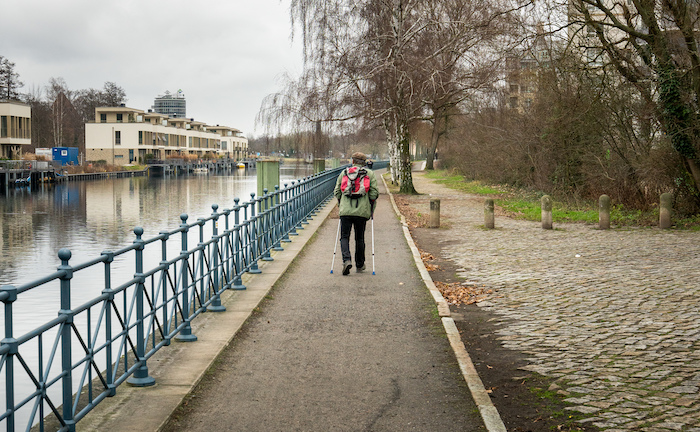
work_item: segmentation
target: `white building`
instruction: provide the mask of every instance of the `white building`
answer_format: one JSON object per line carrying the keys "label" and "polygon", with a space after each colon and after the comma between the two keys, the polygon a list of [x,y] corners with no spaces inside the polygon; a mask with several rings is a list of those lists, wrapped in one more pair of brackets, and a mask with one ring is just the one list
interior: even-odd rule
{"label": "white building", "polygon": [[27,148],[31,146],[31,107],[23,103],[14,101],[0,101],[0,157],[12,159],[19,159],[24,151],[22,147]]}
{"label": "white building", "polygon": [[165,115],[121,106],[96,108],[95,121],[85,124],[86,158],[89,162],[102,160],[115,165],[123,165],[134,162],[143,162],[149,157],[163,159],[193,155],[200,158],[207,157],[219,158],[224,157],[240,160],[248,156],[248,142],[237,129],[219,126],[208,126],[204,123],[184,118],[172,118]]}

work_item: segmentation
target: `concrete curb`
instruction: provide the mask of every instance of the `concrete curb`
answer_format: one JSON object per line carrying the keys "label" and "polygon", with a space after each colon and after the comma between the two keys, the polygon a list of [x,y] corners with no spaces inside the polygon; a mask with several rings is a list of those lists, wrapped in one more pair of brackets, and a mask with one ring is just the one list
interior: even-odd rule
{"label": "concrete curb", "polygon": [[413,240],[404,216],[400,212],[383,176],[380,176],[390,199],[395,212],[401,221],[405,238],[414,258],[415,263],[425,284],[436,302],[439,315],[442,319],[443,325],[465,380],[486,427],[489,432],[508,432],[499,414],[485,388],[462,341],[458,330],[450,313],[449,306],[435,285],[423,262],[419,252]]}

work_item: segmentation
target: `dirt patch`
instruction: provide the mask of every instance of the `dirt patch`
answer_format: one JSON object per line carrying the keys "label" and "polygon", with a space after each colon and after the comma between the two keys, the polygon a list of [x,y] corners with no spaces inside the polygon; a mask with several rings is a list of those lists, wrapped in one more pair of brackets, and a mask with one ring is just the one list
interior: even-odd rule
{"label": "dirt patch", "polygon": [[577,423],[577,413],[564,409],[569,405],[563,402],[564,396],[557,393],[558,388],[552,384],[552,380],[534,373],[519,369],[527,365],[526,356],[522,353],[504,348],[495,336],[501,321],[494,314],[479,307],[478,303],[500,293],[489,288],[468,283],[456,277],[457,266],[451,261],[443,258],[444,239],[449,238],[449,231],[445,232],[427,228],[428,215],[422,214],[413,207],[420,199],[409,196],[395,195],[397,205],[404,216],[417,246],[433,280],[449,302],[452,315],[468,352],[508,431],[513,432],[578,431],[592,432],[600,430],[588,424]]}

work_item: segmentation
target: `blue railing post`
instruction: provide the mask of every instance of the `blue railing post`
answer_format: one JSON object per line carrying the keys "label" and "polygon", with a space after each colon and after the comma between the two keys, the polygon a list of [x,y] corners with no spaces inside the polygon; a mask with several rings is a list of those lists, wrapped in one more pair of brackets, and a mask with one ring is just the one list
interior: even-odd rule
{"label": "blue railing post", "polygon": [[182,318],[185,324],[176,339],[182,342],[192,342],[197,340],[196,336],[192,334],[190,313],[189,294],[190,286],[188,280],[188,273],[189,269],[188,260],[188,244],[187,237],[189,229],[186,222],[189,216],[183,213],[180,217],[182,223],[180,224],[182,237],[181,245],[182,248],[180,256],[181,260],[181,272],[180,283],[182,291]]}
{"label": "blue railing post", "polygon": [[110,397],[116,395],[116,386],[114,383],[114,372],[113,363],[114,365],[112,346],[112,309],[114,302],[115,293],[111,286],[111,264],[114,259],[114,253],[110,251],[103,251],[101,255],[105,256],[104,272],[105,280],[105,287],[102,293],[108,295],[106,302],[105,315],[105,335],[106,373],[106,379]]}
{"label": "blue railing post", "polygon": [[62,391],[63,419],[69,432],[75,432],[75,422],[72,409],[73,408],[72,397],[73,393],[72,384],[72,344],[71,329],[73,321],[73,313],[71,309],[71,280],[73,276],[73,269],[68,263],[72,255],[69,249],[63,248],[58,251],[58,256],[61,261],[61,265],[57,268],[59,272],[63,272],[60,278],[60,305],[59,316],[65,318],[60,328],[61,342],[62,382]]}
{"label": "blue railing post", "polygon": [[257,220],[255,210],[256,200],[255,193],[250,192],[251,199],[250,203],[251,209],[251,215],[249,221],[249,241],[250,259],[251,263],[248,272],[252,274],[259,274],[263,272],[257,266],[258,258],[258,245],[259,247],[257,228]]}
{"label": "blue railing post", "polygon": [[274,210],[273,215],[274,235],[275,242],[272,250],[278,251],[282,251],[285,249],[281,246],[281,242],[284,241],[282,237],[283,227],[283,223],[284,219],[281,205],[280,200],[281,191],[280,190],[279,185],[275,185],[275,189],[273,202]]}
{"label": "blue railing post", "polygon": [[223,261],[221,266],[223,287],[224,290],[231,288],[232,281],[231,266],[231,256],[232,256],[230,247],[231,243],[231,233],[229,230],[229,218],[231,210],[226,208],[223,212],[225,216],[225,224],[224,231],[225,233],[223,246],[223,251],[225,251],[224,257],[222,259]]}
{"label": "blue railing post", "polygon": [[213,291],[213,297],[211,305],[207,309],[208,311],[215,312],[223,312],[227,309],[221,304],[220,295],[220,289],[221,283],[219,275],[219,268],[218,259],[219,249],[218,244],[219,240],[215,238],[218,236],[218,221],[219,215],[217,211],[218,207],[218,204],[213,204],[212,207],[213,228],[212,235],[215,239],[213,245],[213,256],[211,260],[212,271],[210,275],[210,281]]}
{"label": "blue railing post", "polygon": [[261,224],[263,244],[262,248],[263,250],[262,261],[274,261],[270,254],[272,233],[271,224],[271,216],[272,210],[269,205],[269,199],[268,188],[263,189],[264,194],[260,201],[261,219]]}
{"label": "blue railing post", "polygon": [[296,192],[295,181],[291,181],[289,203],[290,201],[289,218],[289,222],[290,226],[289,235],[294,236],[300,235],[296,232],[297,226],[298,198]]}
{"label": "blue railing post", "polygon": [[233,239],[233,269],[232,271],[234,275],[233,284],[230,289],[239,290],[245,290],[247,286],[243,285],[241,276],[243,272],[243,265],[242,265],[244,258],[241,249],[241,239],[240,237],[241,233],[240,216],[239,212],[240,212],[239,198],[234,198],[234,227],[235,235]]}
{"label": "blue railing post", "polygon": [[292,241],[289,238],[289,230],[290,206],[290,202],[288,197],[289,189],[287,188],[288,184],[284,182],[284,186],[283,193],[284,193],[282,210],[282,228],[284,235],[281,241],[287,243]]}
{"label": "blue railing post", "polygon": [[[3,299],[4,307],[4,321],[5,327],[4,338],[0,342],[0,346],[8,346],[8,353],[5,362],[5,389],[6,411],[9,413],[5,420],[8,432],[15,431],[14,416],[14,358],[18,351],[17,342],[13,334],[13,304],[17,297],[17,289],[13,286],[6,285],[0,288],[0,293],[6,293]],[[42,381],[42,396],[45,395],[44,383]]]}
{"label": "blue railing post", "polygon": [[162,323],[164,339],[163,343],[166,347],[171,344],[170,330],[171,324],[169,323],[168,304],[168,294],[167,290],[168,286],[168,277],[169,267],[167,257],[167,242],[169,239],[170,233],[167,231],[162,231],[158,234],[161,236],[161,257],[160,266],[162,266],[160,284],[161,282],[162,310]]}
{"label": "blue railing post", "polygon": [[[198,218],[197,222],[199,227],[199,244],[198,242],[199,254],[198,259],[199,267],[200,303],[205,312],[208,308],[204,305],[206,301],[206,283],[204,273],[204,259],[205,255],[204,242],[204,230],[205,218]],[[196,285],[196,281],[193,280],[193,284]]]}
{"label": "blue railing post", "polygon": [[144,320],[145,277],[143,271],[143,258],[144,242],[141,237],[144,231],[142,227],[137,227],[133,230],[136,237],[134,241],[135,246],[136,270],[134,277],[137,281],[135,290],[136,314],[136,326],[137,340],[135,357],[139,364],[132,377],[127,379],[127,383],[133,386],[142,387],[151,386],[155,384],[155,379],[149,375],[147,363],[145,357],[146,345],[146,340]]}

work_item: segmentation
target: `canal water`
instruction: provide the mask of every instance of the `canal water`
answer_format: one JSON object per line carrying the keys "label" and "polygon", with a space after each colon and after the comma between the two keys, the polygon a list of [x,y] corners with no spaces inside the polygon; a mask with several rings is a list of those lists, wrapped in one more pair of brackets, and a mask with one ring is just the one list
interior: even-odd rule
{"label": "canal water", "polygon": [[[143,239],[155,238],[161,231],[172,231],[181,224],[180,215],[185,213],[189,216],[187,222],[193,223],[212,214],[212,205],[217,204],[220,210],[234,207],[234,197],[248,202],[257,189],[256,173],[254,169],[238,169],[226,172],[203,175],[185,175],[165,177],[142,177],[69,182],[32,189],[18,188],[0,196],[0,285],[20,285],[53,273],[60,263],[57,253],[62,248],[68,248],[72,252],[71,265],[81,264],[100,256],[101,252],[118,250],[131,244],[135,240],[134,228],[140,225],[144,230]],[[15,304],[13,325],[15,338],[58,316],[58,299],[57,284],[24,292]],[[72,306],[76,307],[99,295],[103,288],[101,267],[95,266],[91,274],[89,269],[77,273],[72,283]],[[281,184],[288,183],[312,174],[312,167],[306,164],[293,165],[285,164],[280,167]],[[134,271],[134,262],[115,262],[114,271],[122,267],[124,280],[132,279]],[[161,258],[158,252],[145,255],[144,270],[155,267]],[[190,249],[196,245],[199,235],[196,228],[190,231]],[[170,258],[179,252],[179,241],[169,241],[168,246],[173,248]],[[0,390],[0,406],[5,407],[4,386]],[[4,312],[0,307],[0,323],[4,323]],[[0,376],[0,383],[4,384],[4,371]],[[37,360],[28,357],[29,364]]]}

